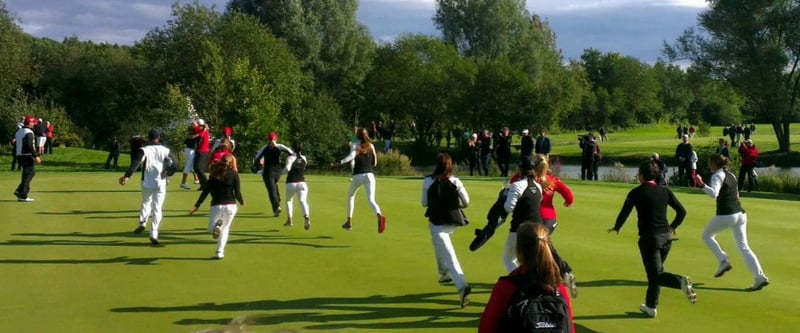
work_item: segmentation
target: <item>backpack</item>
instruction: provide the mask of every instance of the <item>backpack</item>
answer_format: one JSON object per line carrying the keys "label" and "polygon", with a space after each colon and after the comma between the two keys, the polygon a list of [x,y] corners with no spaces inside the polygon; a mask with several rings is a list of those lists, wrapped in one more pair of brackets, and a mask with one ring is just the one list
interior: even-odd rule
{"label": "backpack", "polygon": [[165,158],[163,162],[163,167],[161,177],[165,178],[173,176],[178,170],[177,157],[174,153],[170,152]]}
{"label": "backpack", "polygon": [[724,127],[723,130],[723,136],[727,136],[729,131],[727,127]]}
{"label": "backpack", "polygon": [[[519,287],[512,297],[505,314],[501,320],[499,332],[536,332],[559,333],[572,333],[571,320],[566,302],[558,291],[536,285],[528,288],[520,288],[518,282],[513,283]],[[514,280],[508,277],[501,277],[505,279]]]}
{"label": "backpack", "polygon": [[436,225],[449,225],[466,226],[469,222],[460,206],[460,197],[456,185],[449,181],[441,181],[435,180],[428,189],[428,207],[425,213],[425,217],[428,217],[430,222]]}

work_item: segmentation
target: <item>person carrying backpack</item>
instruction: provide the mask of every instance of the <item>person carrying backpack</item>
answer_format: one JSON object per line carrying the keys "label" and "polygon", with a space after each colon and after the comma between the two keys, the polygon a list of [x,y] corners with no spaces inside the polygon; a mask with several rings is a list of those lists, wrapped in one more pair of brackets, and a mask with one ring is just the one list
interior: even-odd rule
{"label": "person carrying backpack", "polygon": [[440,153],[437,158],[437,163],[434,172],[425,178],[423,182],[421,201],[423,207],[427,208],[424,216],[428,218],[428,224],[438,269],[440,284],[454,283],[459,293],[461,307],[464,308],[469,302],[468,297],[472,288],[466,282],[463,271],[456,255],[450,236],[455,232],[457,227],[466,225],[468,223],[461,209],[469,205],[469,196],[463,184],[457,177],[453,176],[453,164],[451,156],[446,153]]}
{"label": "person carrying backpack", "polygon": [[549,231],[543,224],[526,222],[521,224],[517,230],[516,251],[520,266],[506,276],[500,278],[493,288],[488,302],[481,317],[479,325],[479,333],[507,332],[575,332],[572,309],[567,289],[561,280],[561,275],[550,248]]}

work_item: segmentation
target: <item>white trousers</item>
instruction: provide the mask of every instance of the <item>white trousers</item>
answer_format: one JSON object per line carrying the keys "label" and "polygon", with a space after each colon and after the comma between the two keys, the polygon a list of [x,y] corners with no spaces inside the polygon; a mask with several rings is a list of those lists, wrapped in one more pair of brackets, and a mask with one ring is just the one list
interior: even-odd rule
{"label": "white trousers", "polygon": [[455,285],[458,290],[463,289],[467,284],[461,267],[455,252],[450,236],[456,230],[456,226],[448,225],[435,225],[429,222],[429,229],[436,259],[438,273],[441,275],[448,274],[452,277]]}
{"label": "white trousers", "polygon": [[353,174],[348,193],[347,217],[351,218],[353,214],[355,197],[357,191],[362,185],[364,186],[369,204],[373,210],[377,215],[381,215],[381,210],[375,200],[376,182],[373,172],[354,175]]}
{"label": "white trousers", "polygon": [[723,251],[716,239],[716,235],[726,229],[732,229],[734,241],[743,257],[748,268],[754,277],[765,277],[758,259],[754,252],[749,247],[747,237],[747,215],[741,212],[730,215],[718,215],[711,219],[702,234],[702,238],[719,262],[723,261],[728,259],[728,255]]}
{"label": "white trousers", "polygon": [[519,266],[518,263],[516,254],[517,232],[510,232],[506,240],[502,256],[502,261],[505,268],[508,273],[510,273]]}
{"label": "white trousers", "polygon": [[308,191],[308,187],[306,182],[297,182],[293,183],[286,183],[285,189],[286,197],[286,206],[287,216],[292,219],[293,215],[293,200],[296,194],[299,200],[300,207],[304,217],[309,217],[310,215],[309,206],[307,201]]}
{"label": "white trousers", "polygon": [[217,254],[224,254],[224,250],[228,240],[229,236],[230,227],[238,209],[237,204],[229,204],[225,205],[215,205],[210,207],[208,227],[209,232],[213,232],[217,221],[221,219],[222,223],[220,236],[217,241]]}
{"label": "white trousers", "polygon": [[150,237],[154,238],[158,238],[160,224],[162,220],[162,208],[164,203],[166,192],[166,184],[163,186],[158,186],[154,188],[142,188],[142,200],[139,218],[139,223],[141,226],[145,226],[149,217],[150,217],[151,213],[153,217]]}
{"label": "white trousers", "polygon": [[193,170],[193,164],[195,152],[195,150],[190,148],[184,148],[185,164],[183,170],[183,174],[188,174],[192,172]]}

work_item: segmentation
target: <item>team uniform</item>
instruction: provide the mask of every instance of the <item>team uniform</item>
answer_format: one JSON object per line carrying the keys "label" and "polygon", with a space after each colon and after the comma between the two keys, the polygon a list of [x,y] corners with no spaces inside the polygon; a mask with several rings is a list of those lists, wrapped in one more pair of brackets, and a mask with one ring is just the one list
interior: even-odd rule
{"label": "team uniform", "polygon": [[[19,167],[22,171],[20,183],[16,189],[14,194],[20,202],[30,202],[35,200],[28,196],[30,189],[30,183],[35,175],[35,169],[36,159],[39,155],[36,145],[36,136],[33,130],[27,126],[23,126],[15,133],[15,148],[14,155]],[[26,124],[34,123],[36,119],[32,118],[24,120]]]}
{"label": "team uniform", "polygon": [[541,185],[531,179],[523,178],[513,183],[512,183],[507,192],[506,200],[504,204],[504,208],[506,212],[512,215],[509,234],[506,240],[502,258],[504,266],[509,274],[518,267],[518,263],[516,259],[516,252],[517,228],[524,222],[542,223],[542,219],[539,211],[542,198],[542,190]]}
{"label": "team uniform", "polygon": [[[377,160],[374,145],[370,144],[368,152],[363,154],[358,154],[357,150],[352,150],[349,155],[339,162],[340,165],[354,161],[353,166],[353,174],[348,192],[347,213],[348,219],[352,218],[354,208],[355,194],[362,185],[365,189],[368,202],[370,206],[378,217],[379,232],[383,232],[382,226],[385,226],[385,218],[382,214],[380,208],[375,200],[376,182],[374,174],[374,169],[377,164]],[[348,230],[352,229],[351,223],[345,223],[342,227]]]}
{"label": "team uniform", "polygon": [[[296,195],[298,198],[301,210],[305,219],[304,226],[307,231],[310,227],[310,211],[307,199],[308,195],[308,187],[305,181],[305,171],[308,164],[306,157],[298,153],[297,155],[292,155],[288,157],[285,165],[284,172],[287,173],[285,189],[287,199],[286,203],[287,213],[290,222],[293,215],[293,200]],[[291,222],[286,224],[290,226]]]}
{"label": "team uniform", "polygon": [[283,167],[280,162],[281,153],[284,152],[290,155],[294,155],[294,152],[288,147],[282,144],[276,143],[275,146],[268,144],[260,148],[255,158],[255,161],[260,161],[263,157],[263,166],[262,179],[265,185],[271,205],[274,216],[278,216],[280,212],[280,196],[277,184],[280,178]]}
{"label": "team uniform", "polygon": [[701,188],[706,194],[716,199],[716,216],[711,219],[703,232],[702,238],[706,244],[720,263],[719,268],[715,276],[719,277],[732,268],[728,262],[728,256],[716,240],[716,235],[725,229],[732,229],[735,242],[744,259],[747,266],[754,278],[754,283],[748,290],[759,290],[770,283],[765,274],[755,253],[749,248],[746,230],[747,226],[747,215],[741,205],[737,189],[738,184],[736,178],[730,171],[720,168],[711,177],[710,182]]}
{"label": "team uniform", "polygon": [[159,243],[158,239],[160,226],[162,219],[162,209],[167,189],[167,178],[164,172],[164,160],[168,157],[170,150],[159,143],[142,146],[139,159],[135,161],[125,173],[124,177],[130,178],[143,162],[145,165],[142,172],[142,200],[139,218],[138,226],[135,232],[139,233],[145,229],[148,220],[152,213],[153,218],[150,236],[151,243],[155,245]]}
{"label": "team uniform", "polygon": [[210,146],[209,142],[210,140],[209,132],[205,126],[198,126],[194,129],[197,136],[198,142],[195,150],[193,164],[193,169],[199,180],[201,188],[205,185],[208,179],[204,172],[209,162]]}
{"label": "team uniform", "polygon": [[225,247],[229,237],[230,227],[238,209],[236,202],[244,203],[240,187],[240,179],[238,173],[233,170],[227,170],[221,179],[210,177],[194,206],[199,207],[204,201],[209,193],[211,196],[211,206],[209,212],[208,230],[213,233],[217,241],[216,258],[221,259],[225,256]]}

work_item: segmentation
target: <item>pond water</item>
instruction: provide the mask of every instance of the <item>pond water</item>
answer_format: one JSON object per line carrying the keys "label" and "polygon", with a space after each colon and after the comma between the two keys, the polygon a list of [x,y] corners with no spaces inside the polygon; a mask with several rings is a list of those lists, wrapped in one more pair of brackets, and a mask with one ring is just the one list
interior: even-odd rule
{"label": "pond water", "polygon": [[[635,179],[639,168],[624,166],[626,167],[617,168],[610,166],[600,166],[598,172],[600,181],[613,175],[614,179],[625,178],[629,179],[633,182]],[[554,165],[551,169],[558,173],[559,177],[563,179],[580,179],[581,171],[580,165]],[[784,174],[788,173],[795,177],[800,177],[800,168],[787,168],[763,167],[761,168],[756,168],[756,172],[760,175],[765,175]],[[678,172],[677,167],[669,167],[668,177]]]}

